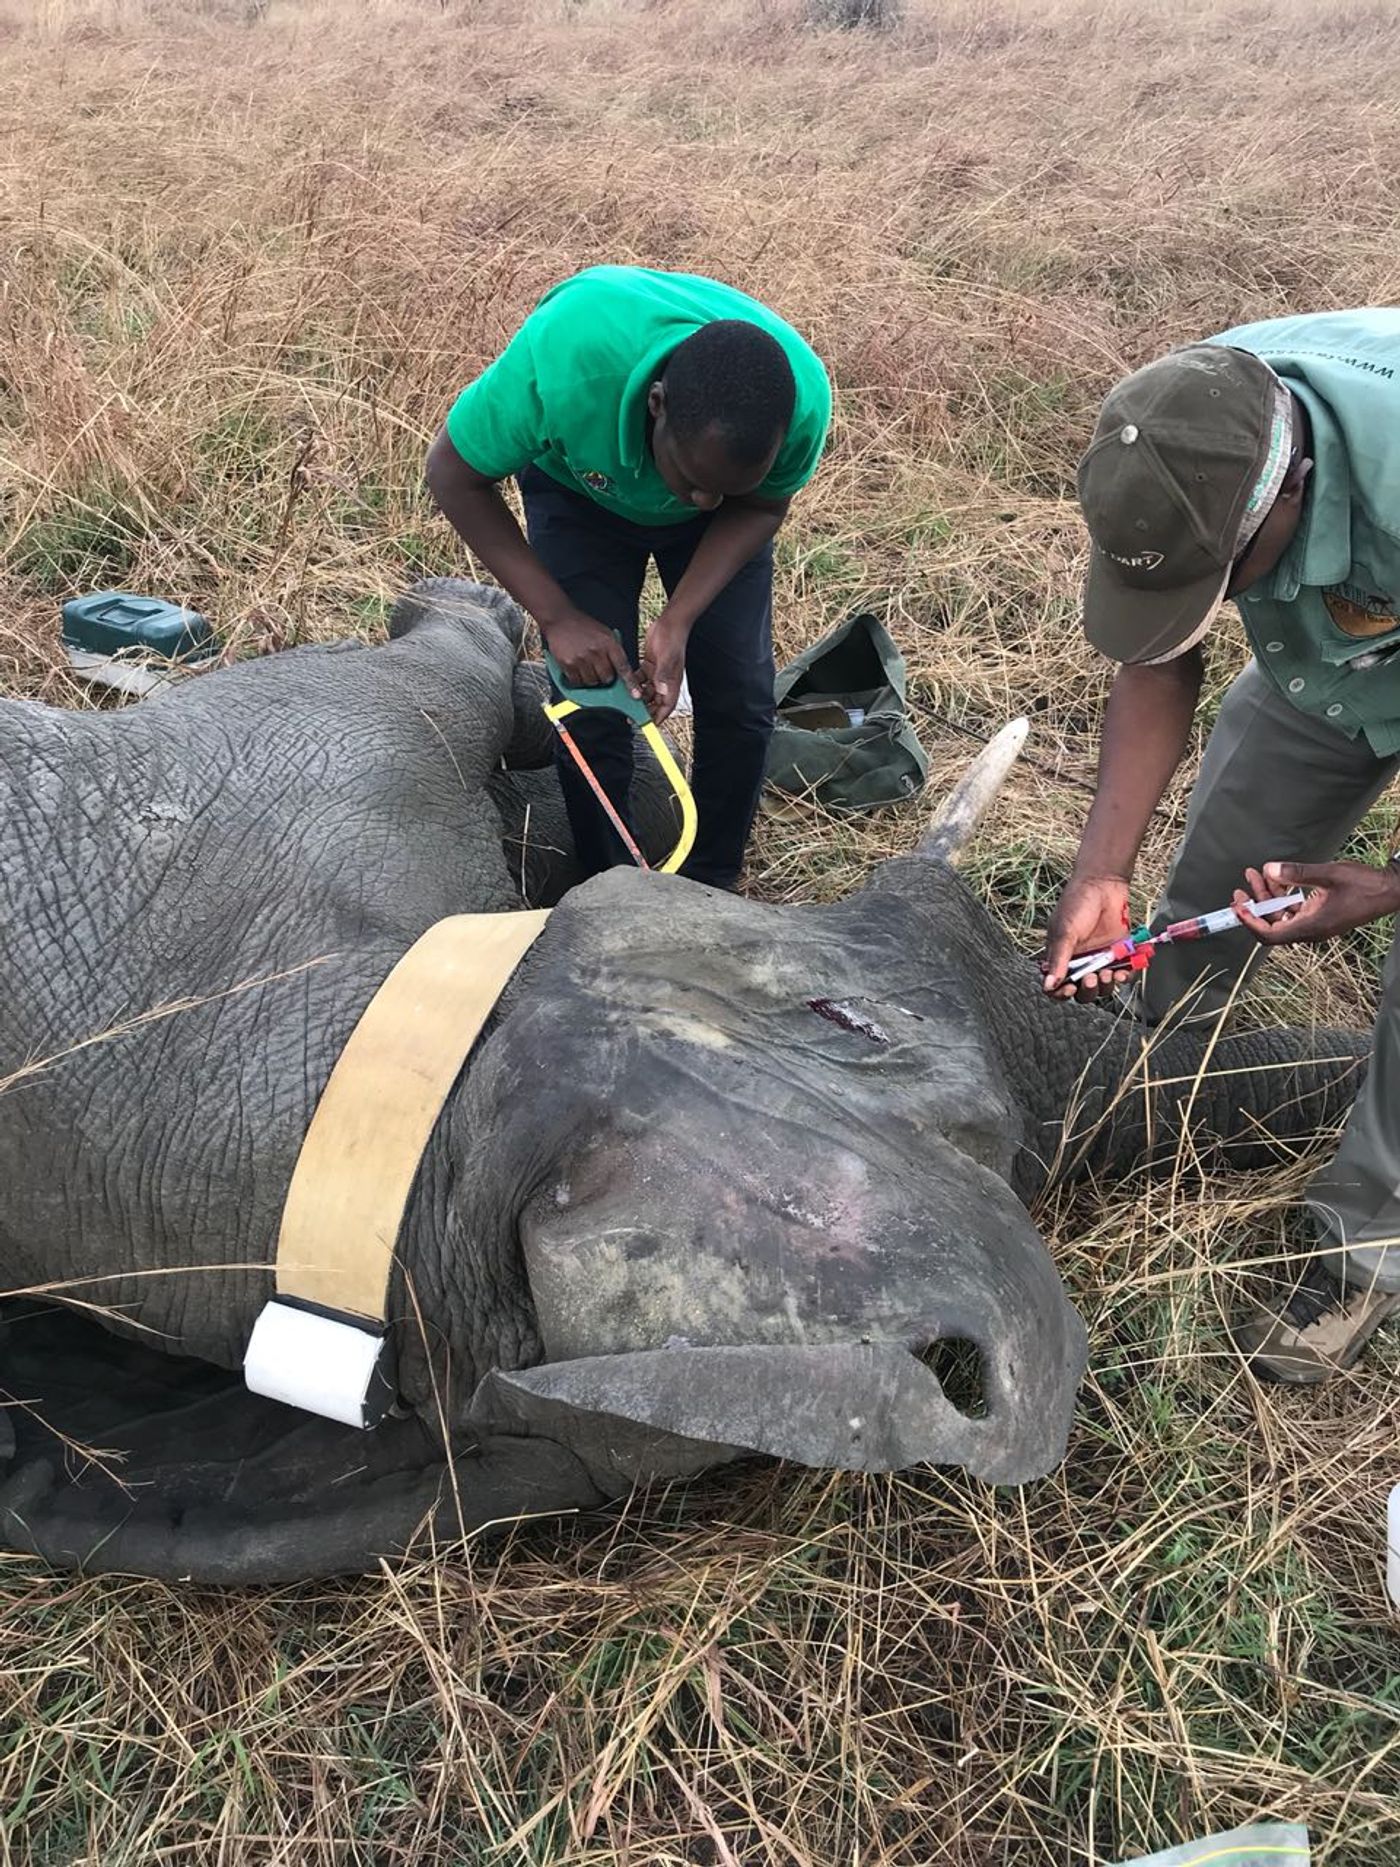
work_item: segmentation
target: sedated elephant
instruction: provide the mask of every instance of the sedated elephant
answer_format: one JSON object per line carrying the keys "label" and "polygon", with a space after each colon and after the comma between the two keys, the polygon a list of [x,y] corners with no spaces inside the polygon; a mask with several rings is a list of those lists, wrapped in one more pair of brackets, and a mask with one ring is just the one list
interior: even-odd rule
{"label": "sedated elephant", "polygon": [[[773,907],[656,873],[617,869],[569,892],[510,981],[431,1133],[405,1216],[390,1299],[402,1406],[372,1432],[338,1425],[248,1393],[238,1369],[268,1283],[280,1212],[310,1118],[347,1035],[399,956],[440,917],[558,898],[574,875],[520,613],[497,591],[445,580],[418,586],[396,606],[387,644],[304,648],[199,677],[139,706],[104,715],[3,702],[0,955],[0,1545],[63,1565],[242,1583],[357,1570],[414,1542],[525,1514],[596,1505],[631,1486],[756,1452],[839,1469],[890,1470],[928,1459],[1011,1484],[1049,1473],[1063,1455],[1085,1354],[1085,1333],[1026,1210],[1055,1156],[1072,1102],[1082,1128],[1109,1110],[1076,1162],[1112,1172],[1191,1127],[1246,1159],[1337,1118],[1354,1092],[1364,1046],[1349,1034],[1272,1032],[1225,1039],[1200,1084],[1201,1042],[1183,1034],[1154,1046],[1150,1088],[1119,1093],[1140,1047],[1128,1023],[1053,1002],[948,861],[992,776],[974,773],[919,851],[881,865],[856,895],[830,906]],[[961,1405],[938,1377],[950,1341],[975,1348],[982,1391]],[[652,851],[671,838],[662,787],[643,771],[641,816]]]}

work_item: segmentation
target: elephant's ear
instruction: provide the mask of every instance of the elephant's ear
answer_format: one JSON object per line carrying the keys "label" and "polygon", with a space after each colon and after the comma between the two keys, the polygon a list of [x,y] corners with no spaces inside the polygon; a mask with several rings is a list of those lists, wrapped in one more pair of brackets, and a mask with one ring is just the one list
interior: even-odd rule
{"label": "elephant's ear", "polygon": [[550,699],[549,677],[544,663],[517,662],[512,672],[512,698],[513,722],[511,738],[502,755],[503,768],[510,771],[541,771],[552,768],[555,742],[554,731],[542,708]]}
{"label": "elephant's ear", "polygon": [[1014,1484],[1044,1476],[1064,1457],[1075,1383],[1063,1384],[1067,1405],[1035,1415],[1034,1427],[1011,1406],[994,1359],[982,1345],[987,1376],[987,1410],[976,1419],[956,1409],[925,1362],[900,1343],[668,1348],[572,1360],[487,1376],[473,1400],[472,1421],[484,1428],[546,1435],[574,1450],[595,1475],[616,1475],[630,1482],[689,1473],[749,1451],[817,1467],[874,1472],[904,1469],[923,1462],[954,1463],[991,1482]]}

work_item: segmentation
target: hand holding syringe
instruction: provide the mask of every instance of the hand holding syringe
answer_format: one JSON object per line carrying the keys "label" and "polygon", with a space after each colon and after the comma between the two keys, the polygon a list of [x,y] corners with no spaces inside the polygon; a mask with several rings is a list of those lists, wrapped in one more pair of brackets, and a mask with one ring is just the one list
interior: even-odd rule
{"label": "hand holding syringe", "polygon": [[[1071,959],[1066,975],[1068,982],[1077,985],[1089,974],[1117,968],[1135,972],[1145,969],[1158,946],[1193,940],[1239,927],[1242,923],[1235,907],[1227,907],[1172,924],[1155,935],[1145,926],[1137,928],[1110,947]],[[1305,898],[1301,890],[1251,904],[1254,915],[1265,920],[1297,908]]]}

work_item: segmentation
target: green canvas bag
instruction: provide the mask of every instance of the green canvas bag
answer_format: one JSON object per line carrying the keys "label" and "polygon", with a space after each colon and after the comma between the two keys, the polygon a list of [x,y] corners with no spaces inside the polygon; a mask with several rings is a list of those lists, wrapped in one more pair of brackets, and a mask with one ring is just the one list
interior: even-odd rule
{"label": "green canvas bag", "polygon": [[927,779],[927,758],[907,715],[905,662],[884,625],[873,615],[855,614],[778,671],[775,687],[777,718],[766,765],[767,784],[779,792],[808,799],[834,811],[862,811],[902,801],[916,794]]}

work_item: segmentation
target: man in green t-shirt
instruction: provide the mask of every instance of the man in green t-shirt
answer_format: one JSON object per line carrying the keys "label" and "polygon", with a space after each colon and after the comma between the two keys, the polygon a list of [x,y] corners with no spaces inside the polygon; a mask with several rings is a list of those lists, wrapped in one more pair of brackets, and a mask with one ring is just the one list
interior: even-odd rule
{"label": "man in green t-shirt", "polygon": [[[608,265],[583,272],[548,291],[499,357],[458,397],[428,455],[427,480],[438,505],[473,553],[532,616],[569,682],[594,686],[624,673],[660,723],[671,713],[686,676],[695,712],[692,784],[698,815],[697,836],[682,873],[715,886],[735,885],[758,800],[773,722],[772,543],[792,497],[815,473],[828,431],[831,403],[827,372],[803,338],[761,303],[726,285],[696,276]],[[588,709],[569,726],[624,821],[632,770],[632,734],[619,715]],[[580,860],[589,875],[629,858],[571,761],[561,755],[557,765]],[[654,558],[667,598],[638,656],[639,602],[648,563]],[[526,523],[523,536],[498,488],[511,475],[520,483]]]}
{"label": "man in green t-shirt", "polygon": [[[1077,481],[1093,546],[1083,619],[1088,639],[1119,664],[1105,716],[1097,790],[1070,881],[1053,915],[1045,964],[1047,991],[1091,998],[1127,979],[1116,971],[1065,984],[1070,955],[1112,945],[1128,927],[1128,887],[1145,829],[1189,743],[1204,671],[1200,644],[1225,599],[1235,601],[1254,657],[1223,699],[1193,793],[1185,830],[1154,924],[1159,928],[1230,903],[1241,907],[1241,931],[1160,949],[1144,976],[1142,1010],[1152,1022],[1183,998],[1197,1011],[1222,1012],[1258,946],[1325,939],[1400,912],[1400,866],[1334,860],[1347,836],[1400,770],[1400,309],[1366,308],[1265,320],[1174,351],[1121,381],[1108,395]],[[1373,1332],[1400,1304],[1400,942],[1391,944],[1369,1070],[1335,1156],[1308,1188],[1313,1247],[1288,1268],[1277,1300],[1260,1305],[1235,1331],[1255,1371],[1310,1384],[1351,1365]],[[1252,917],[1241,904],[1298,887],[1309,891],[1304,905],[1274,923]]]}

